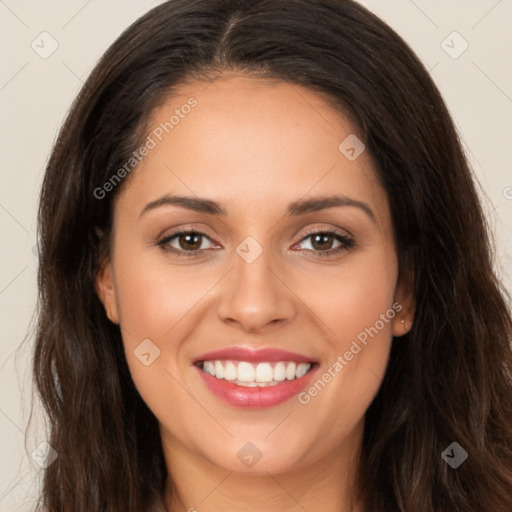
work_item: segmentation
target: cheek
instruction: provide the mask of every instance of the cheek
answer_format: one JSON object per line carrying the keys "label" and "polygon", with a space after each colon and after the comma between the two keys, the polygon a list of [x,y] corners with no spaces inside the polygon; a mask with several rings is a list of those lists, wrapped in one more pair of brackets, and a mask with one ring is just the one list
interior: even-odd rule
{"label": "cheek", "polygon": [[169,411],[169,403],[172,396],[173,409],[182,409],[190,404],[190,399],[179,382],[183,379],[176,364],[178,346],[164,342],[166,338],[177,333],[188,321],[187,314],[204,293],[187,284],[180,269],[172,269],[165,265],[155,265],[154,261],[150,263],[145,255],[133,253],[116,261],[116,286],[124,351],[131,376],[137,390],[146,404],[159,420],[164,417],[166,422],[178,430],[181,424]]}
{"label": "cheek", "polygon": [[162,340],[169,331],[184,317],[188,314],[204,295],[206,290],[215,282],[214,276],[205,276],[199,277],[191,273],[190,269],[167,265],[164,258],[156,265],[154,256],[139,253],[119,259],[116,263],[116,285],[121,325],[130,338],[152,338],[156,340]]}
{"label": "cheek", "polygon": [[[382,250],[375,253],[369,252],[363,257],[356,256],[345,264],[325,270],[322,276],[316,276],[314,287],[311,282],[304,283],[304,289],[300,293],[307,298],[307,303],[323,322],[331,341],[331,346],[339,352],[347,350],[347,344],[367,328],[373,326],[392,305],[394,301],[397,273],[397,264],[393,252]],[[391,322],[387,322],[383,325],[378,324],[385,337],[391,333]]]}
{"label": "cheek", "polygon": [[115,264],[116,282],[116,292],[122,336],[125,354],[132,377],[140,393],[149,405],[154,401],[153,391],[160,389],[169,381],[170,377],[165,371],[165,361],[168,351],[162,341],[165,333],[170,331],[190,307],[187,300],[187,295],[180,284],[173,280],[171,275],[148,261],[144,254],[118,250],[116,254],[124,254],[116,258]]}
{"label": "cheek", "polygon": [[181,383],[183,379],[181,363],[182,357],[182,344],[172,342],[186,337],[188,333],[196,327],[198,320],[197,315],[203,306],[205,293],[214,286],[219,277],[210,270],[200,271],[187,267],[167,264],[164,258],[158,258],[158,263],[147,254],[131,252],[116,259],[115,263],[116,275],[116,289],[124,349],[130,372],[137,389],[146,403],[159,418],[168,414],[167,406],[171,397],[175,408],[190,405],[190,396],[185,392]]}
{"label": "cheek", "polygon": [[[333,273],[323,286],[309,287],[308,302],[323,322],[329,346],[329,356],[317,378],[299,399],[309,412],[305,420],[317,423],[321,417],[325,425],[329,425],[333,432],[352,427],[361,419],[380,387],[387,365],[392,339],[392,322],[400,307],[393,307],[397,269],[396,261],[391,253],[382,253],[360,265],[348,266]],[[330,439],[333,433],[326,431],[326,439]],[[332,413],[339,410],[339,414]]]}

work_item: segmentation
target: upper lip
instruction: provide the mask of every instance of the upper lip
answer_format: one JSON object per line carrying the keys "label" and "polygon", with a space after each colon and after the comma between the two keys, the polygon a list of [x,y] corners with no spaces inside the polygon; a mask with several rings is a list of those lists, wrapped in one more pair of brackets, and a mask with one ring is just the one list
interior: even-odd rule
{"label": "upper lip", "polygon": [[209,352],[194,358],[193,362],[196,363],[200,361],[211,360],[232,360],[252,362],[270,362],[287,361],[301,363],[310,363],[315,362],[312,358],[296,353],[279,349],[271,348],[264,348],[256,350],[244,347],[229,347],[227,348]]}

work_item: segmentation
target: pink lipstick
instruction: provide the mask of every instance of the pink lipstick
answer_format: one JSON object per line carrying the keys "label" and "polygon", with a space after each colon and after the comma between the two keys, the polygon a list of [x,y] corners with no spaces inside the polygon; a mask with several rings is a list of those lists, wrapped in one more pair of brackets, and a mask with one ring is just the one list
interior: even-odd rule
{"label": "pink lipstick", "polygon": [[307,356],[287,351],[270,348],[255,350],[242,347],[232,347],[203,354],[195,358],[193,362],[200,374],[203,381],[211,392],[227,403],[236,407],[253,408],[271,407],[284,402],[297,394],[308,385],[318,366],[318,362]]}

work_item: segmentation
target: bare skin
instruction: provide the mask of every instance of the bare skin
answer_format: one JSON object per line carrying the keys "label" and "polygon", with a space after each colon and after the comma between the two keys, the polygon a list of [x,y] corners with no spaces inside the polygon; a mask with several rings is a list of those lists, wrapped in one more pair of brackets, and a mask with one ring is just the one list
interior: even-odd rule
{"label": "bare skin", "polygon": [[[366,410],[379,389],[387,364],[393,336],[400,337],[411,328],[414,306],[405,283],[398,282],[398,263],[387,195],[378,182],[367,151],[351,162],[337,147],[355,128],[314,93],[295,85],[269,82],[236,75],[226,75],[210,83],[187,84],[154,112],[151,127],[157,127],[192,96],[198,105],[150,150],[115,201],[112,257],[104,263],[97,280],[98,293],[111,320],[121,325],[127,361],[137,389],[159,421],[164,453],[170,477],[163,499],[168,512],[236,510],[249,512],[364,511],[358,502],[350,509],[351,480],[360,448]],[[233,346],[256,348],[273,347],[305,355],[319,362],[317,379],[331,368],[338,357],[347,353],[359,334],[372,326],[397,303],[401,306],[383,325],[320,392],[301,403],[296,396],[276,406],[250,410],[224,403],[205,386],[192,360],[202,353]],[[372,213],[353,205],[333,207],[296,216],[284,215],[289,202],[339,194],[366,204]],[[147,204],[167,194],[197,196],[219,202],[227,214],[213,215],[166,203],[142,213]],[[177,236],[166,244],[183,253],[200,247],[200,253],[181,259],[156,244],[181,227],[205,234],[191,242]],[[160,350],[160,355],[146,367],[133,352],[147,338]],[[264,251],[250,264],[235,250],[250,235]],[[246,467],[236,454],[250,441],[262,456],[254,466]],[[334,234],[316,243],[310,229]],[[338,240],[335,234],[350,238],[352,247]]]}

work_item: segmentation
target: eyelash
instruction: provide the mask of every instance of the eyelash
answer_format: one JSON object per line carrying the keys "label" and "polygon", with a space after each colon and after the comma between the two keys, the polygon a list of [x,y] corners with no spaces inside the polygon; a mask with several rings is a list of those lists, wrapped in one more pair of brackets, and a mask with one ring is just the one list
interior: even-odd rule
{"label": "eyelash", "polygon": [[[165,236],[156,243],[156,245],[166,252],[171,253],[180,258],[190,258],[198,255],[205,249],[198,249],[190,251],[180,250],[168,246],[169,242],[180,235],[189,234],[199,235],[207,238],[211,240],[209,236],[199,231],[187,229],[180,230]],[[350,238],[337,232],[323,229],[319,229],[308,232],[304,235],[299,242],[299,243],[312,236],[318,234],[333,235],[335,239],[342,243],[343,245],[335,249],[331,249],[327,251],[317,251],[310,249],[305,250],[316,252],[318,257],[328,257],[345,250],[348,251],[352,250],[355,246],[355,242]]]}

